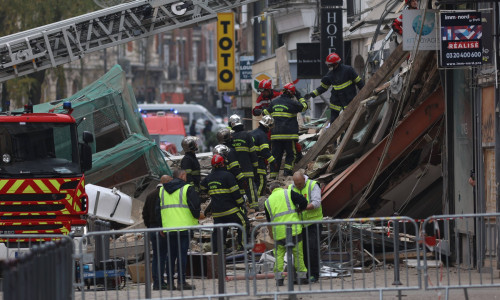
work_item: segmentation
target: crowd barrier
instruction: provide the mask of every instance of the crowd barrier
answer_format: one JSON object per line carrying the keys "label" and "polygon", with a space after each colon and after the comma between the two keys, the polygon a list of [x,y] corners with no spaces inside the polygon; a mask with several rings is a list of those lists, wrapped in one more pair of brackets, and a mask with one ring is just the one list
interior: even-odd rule
{"label": "crowd barrier", "polygon": [[[467,289],[473,288],[496,287],[500,286],[498,258],[495,250],[498,246],[498,229],[500,218],[500,214],[464,214],[462,215],[445,215],[428,217],[422,224],[422,243],[426,245],[423,249],[425,254],[423,262],[425,269],[424,275],[425,289],[430,290],[445,290],[448,299],[450,289],[463,289],[467,297]],[[432,256],[435,260],[428,260]]]}
{"label": "crowd barrier", "polygon": [[[3,258],[1,263],[2,285],[2,298],[6,300],[22,299],[51,300],[63,300],[70,299],[74,296],[73,287],[74,278],[73,259],[73,241],[69,236],[55,235],[0,235],[0,239],[4,241],[1,248]],[[8,241],[15,238],[19,240],[16,242]]]}
{"label": "crowd barrier", "polygon": [[[38,242],[22,247],[32,249],[32,254],[15,256],[22,248],[12,244],[8,247],[10,259],[3,263],[3,299],[23,299],[16,296],[28,292],[19,282],[19,276],[35,276],[36,285],[30,285],[30,293],[47,294],[46,299],[68,299],[41,287],[55,282],[62,295],[69,293],[73,299],[183,299],[247,297],[287,297],[295,300],[298,296],[341,293],[375,293],[381,299],[390,292],[395,293],[401,298],[410,291],[445,291],[447,299],[451,289],[462,289],[466,296],[469,288],[499,287],[500,283],[497,259],[499,214],[433,216],[421,221],[406,217],[341,219],[307,222],[269,223],[256,220],[250,231],[237,224],[221,224],[174,228],[173,232],[167,233],[160,229],[108,230],[108,224],[99,224],[90,232],[70,243],[64,243],[71,238],[58,236],[59,242],[46,243],[41,247]],[[180,258],[186,264],[185,273],[168,263],[168,253],[187,251],[182,249],[188,249],[186,259]],[[152,278],[162,278],[169,286],[154,286]],[[276,242],[273,237],[280,229],[286,232],[285,238]],[[314,272],[312,266],[319,261],[319,278],[311,278]],[[190,286],[180,284],[182,272]],[[155,252],[164,254],[153,261]],[[188,246],[181,245],[187,236]],[[304,278],[304,266],[309,267]],[[220,249],[215,254],[213,247]],[[8,237],[0,234],[0,239]],[[37,260],[27,260],[28,256]],[[239,238],[244,246],[239,245]]]}

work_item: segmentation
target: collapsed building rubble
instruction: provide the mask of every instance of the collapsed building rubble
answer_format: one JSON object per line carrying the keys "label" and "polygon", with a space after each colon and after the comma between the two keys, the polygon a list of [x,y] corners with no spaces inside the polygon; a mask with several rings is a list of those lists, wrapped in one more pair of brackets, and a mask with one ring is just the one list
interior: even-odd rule
{"label": "collapsed building rubble", "polygon": [[[369,79],[364,87],[340,116],[328,128],[326,118],[302,125],[300,141],[304,150],[304,157],[295,165],[295,171],[303,167],[309,177],[319,181],[323,188],[323,211],[326,219],[344,217],[387,216],[397,213],[420,219],[441,212],[435,199],[441,196],[441,162],[442,118],[444,110],[443,95],[439,83],[434,54],[421,52],[411,55],[409,67],[402,69],[401,65],[407,62],[409,54],[398,47],[380,69]],[[170,174],[170,168],[178,166],[182,156],[163,156],[152,142],[142,121],[133,95],[125,82],[123,73],[119,67],[115,67],[100,80],[66,100],[73,103],[75,118],[81,123],[79,130],[92,130],[96,138],[94,160],[94,167],[86,176],[87,182],[111,188],[117,187],[134,198],[130,213],[134,224],[128,228],[144,228],[140,216],[144,196],[155,187],[160,174]],[[387,240],[382,248],[379,244],[370,252],[362,245],[348,257],[343,257],[344,253],[321,253],[325,276],[346,276],[362,263],[372,260],[374,268],[380,263],[377,253],[396,247],[384,231],[375,241]],[[144,247],[144,237],[134,235],[117,237],[112,242],[122,256],[127,257],[127,247]],[[210,230],[200,232],[191,246],[191,254],[211,253]],[[263,246],[259,253],[273,249],[274,243],[265,227],[261,227],[255,238],[255,243]],[[200,161],[203,176],[209,174],[211,153],[197,154]],[[248,215],[253,227],[266,221],[262,211]],[[362,240],[366,230],[355,226],[353,239]],[[265,259],[258,263],[259,272],[269,270],[271,263]],[[40,111],[49,110],[63,101],[58,101],[38,107]],[[322,239],[323,250],[330,249],[330,241]],[[286,185],[291,184],[291,177],[279,179]],[[211,224],[214,220],[207,218],[200,224]],[[413,237],[418,233],[405,233],[405,239]],[[261,211],[266,197],[259,199]],[[322,238],[330,237],[329,232],[323,234]],[[139,259],[135,254],[130,260]]]}

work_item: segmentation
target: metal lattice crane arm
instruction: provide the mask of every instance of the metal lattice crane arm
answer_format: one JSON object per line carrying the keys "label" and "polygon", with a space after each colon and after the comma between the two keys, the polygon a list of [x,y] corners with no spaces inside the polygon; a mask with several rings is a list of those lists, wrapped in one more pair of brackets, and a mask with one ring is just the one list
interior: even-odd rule
{"label": "metal lattice crane arm", "polygon": [[195,0],[189,1],[167,0],[141,0],[112,7],[69,19],[0,38],[0,82],[67,63],[81,58],[86,54],[173,29],[180,28],[211,20],[217,18],[217,13],[257,1],[258,0]]}

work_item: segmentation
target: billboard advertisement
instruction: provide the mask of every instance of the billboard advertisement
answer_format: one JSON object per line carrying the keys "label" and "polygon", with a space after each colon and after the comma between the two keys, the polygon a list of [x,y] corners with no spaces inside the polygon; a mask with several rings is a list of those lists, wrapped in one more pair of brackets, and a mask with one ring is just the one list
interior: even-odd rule
{"label": "billboard advertisement", "polygon": [[440,62],[442,67],[453,67],[474,66],[482,64],[482,56],[483,52],[482,41],[482,27],[481,12],[469,11],[455,11],[453,12],[440,12],[440,19],[441,35],[440,39],[441,53]]}

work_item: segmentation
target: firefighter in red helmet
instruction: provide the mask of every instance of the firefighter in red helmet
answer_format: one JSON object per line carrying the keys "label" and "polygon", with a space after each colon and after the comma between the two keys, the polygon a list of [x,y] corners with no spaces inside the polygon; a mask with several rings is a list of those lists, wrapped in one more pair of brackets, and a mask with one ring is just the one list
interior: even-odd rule
{"label": "firefighter in red helmet", "polygon": [[347,65],[341,64],[341,57],[336,53],[330,53],[327,57],[325,62],[329,70],[327,74],[321,79],[321,83],[319,87],[304,96],[306,100],[312,97],[315,97],[322,94],[332,87],[329,108],[330,106],[331,113],[330,122],[333,122],[339,115],[342,110],[345,109],[355,96],[357,94],[356,87],[360,90],[365,86],[363,81],[352,67]]}
{"label": "firefighter in red helmet", "polygon": [[282,157],[286,152],[284,171],[284,176],[291,176],[297,153],[295,144],[298,140],[298,129],[297,114],[306,111],[308,107],[304,98],[300,98],[298,102],[292,98],[297,95],[296,89],[292,82],[283,86],[282,95],[272,100],[270,106],[262,112],[266,115],[271,115],[274,120],[274,126],[271,131],[272,154],[275,159],[275,163],[271,165],[271,169],[270,178],[273,179],[277,177],[281,164]]}
{"label": "firefighter in red helmet", "polygon": [[256,106],[253,108],[252,113],[255,116],[259,116],[262,114],[262,110],[268,107],[271,102],[271,100],[281,95],[281,92],[277,91],[272,88],[272,80],[270,79],[268,80],[264,79],[259,82],[258,90],[260,94],[256,101]]}
{"label": "firefighter in red helmet", "polygon": [[[241,225],[245,231],[245,233],[238,231],[238,241],[234,250],[239,250],[243,249],[243,234],[247,235],[249,223],[247,218],[243,199],[235,176],[226,169],[226,161],[222,155],[214,154],[211,161],[212,167],[212,172],[203,179],[200,185],[202,190],[206,190],[210,196],[211,201],[204,213],[211,213],[215,224],[236,223]],[[214,254],[223,249],[218,249],[218,237],[219,231],[221,231],[224,242],[229,227],[224,227],[223,230],[214,230],[212,236],[212,249]]]}
{"label": "firefighter in red helmet", "polygon": [[[402,36],[403,32],[403,14],[401,14],[398,18],[394,19],[393,23],[392,24],[392,29],[401,36]],[[408,9],[418,9],[418,0],[405,0],[405,4],[406,4]]]}

